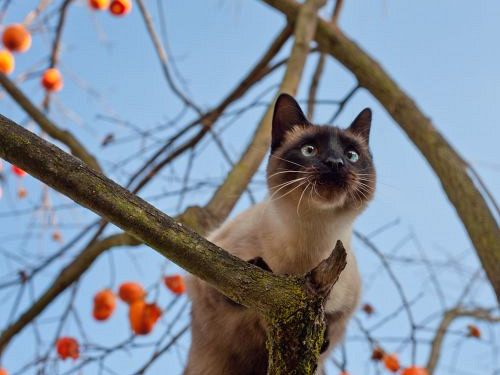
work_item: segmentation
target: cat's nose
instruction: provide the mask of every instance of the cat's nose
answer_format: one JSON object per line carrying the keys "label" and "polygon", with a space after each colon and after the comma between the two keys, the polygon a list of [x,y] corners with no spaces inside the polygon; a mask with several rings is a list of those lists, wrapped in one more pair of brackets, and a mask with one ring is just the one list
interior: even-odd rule
{"label": "cat's nose", "polygon": [[338,158],[332,157],[328,157],[324,162],[329,168],[334,169],[342,169],[344,166],[344,162],[342,158],[336,157]]}

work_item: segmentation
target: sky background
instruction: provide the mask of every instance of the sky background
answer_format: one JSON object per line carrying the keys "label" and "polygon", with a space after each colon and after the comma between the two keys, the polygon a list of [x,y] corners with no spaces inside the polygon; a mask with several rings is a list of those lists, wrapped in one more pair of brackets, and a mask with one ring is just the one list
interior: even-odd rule
{"label": "sky background", "polygon": [[[340,19],[340,27],[379,63],[411,97],[461,155],[476,168],[497,200],[500,192],[499,121],[500,67],[500,4],[497,0],[467,1],[347,0]],[[63,43],[61,70],[65,78],[65,89],[55,96],[50,115],[60,126],[70,129],[101,161],[108,175],[121,184],[156,147],[151,139],[145,143],[126,126],[101,119],[106,115],[133,123],[142,129],[153,129],[176,118],[181,104],[169,91],[137,7],[126,17],[120,19],[88,11],[84,1],[77,1],[69,12]],[[375,200],[356,222],[356,229],[366,234],[398,218],[400,223],[374,239],[381,250],[389,254],[409,235],[411,240],[398,250],[397,256],[415,255],[421,248],[435,265],[456,260],[460,271],[438,274],[450,307],[479,264],[462,225],[430,167],[394,121],[369,93],[360,89],[346,107],[336,124],[344,127],[366,106],[374,111],[371,145],[379,180]],[[145,1],[158,25],[158,1],[162,1],[165,14],[169,54],[185,81],[179,83],[204,110],[216,105],[252,67],[284,24],[284,17],[258,0]],[[124,251],[120,248],[101,258],[81,280],[76,302],[91,342],[111,345],[129,337],[125,306],[121,304],[110,323],[95,323],[90,316],[92,296],[103,287],[115,287],[124,280],[136,279],[148,286],[156,285],[163,272],[177,272],[177,268],[144,246]],[[59,249],[50,239],[51,227],[43,226],[42,218],[29,210],[39,203],[42,190],[39,183],[29,176],[21,183],[30,191],[27,200],[19,201],[15,196],[19,181],[9,176],[4,184],[4,197],[0,202],[0,250],[17,252],[36,261]],[[363,301],[371,301],[380,317],[401,306],[393,285],[380,271],[378,259],[354,241],[364,283]],[[452,350],[447,351],[437,374],[453,372],[467,374],[500,372],[499,363],[491,360],[490,342],[500,335],[498,327],[489,329],[483,342],[467,346],[467,355],[459,356]],[[209,187],[187,195],[181,208],[173,198],[152,199],[157,195],[178,188],[187,158],[180,159],[174,171],[166,171],[140,194],[171,216],[191,204],[204,204],[213,189]],[[44,99],[38,76],[46,66],[52,35],[36,27],[32,48],[25,54],[17,56],[14,76],[30,70],[35,75],[20,86],[36,104]],[[441,308],[425,268],[400,262],[395,267],[410,300],[418,299],[413,307],[417,316],[424,317]],[[191,181],[219,182],[227,173],[229,166],[215,146],[202,141],[194,167]],[[233,160],[237,160],[266,107],[255,106],[224,131],[223,140]],[[318,99],[341,99],[356,83],[352,75],[330,57],[319,88]],[[37,354],[30,327],[14,340],[2,359],[2,364],[16,373]],[[352,374],[376,373],[366,362],[367,348],[354,324],[350,327],[347,366]],[[66,241],[96,217],[75,207],[57,212],[56,221]],[[186,335],[182,343],[151,367],[149,374],[178,374],[190,340]],[[131,353],[120,352],[110,359],[109,366],[121,374],[132,374],[150,353],[147,349]],[[284,69],[279,70],[253,89],[231,110],[241,108],[267,92],[261,101],[271,101],[274,91],[269,88],[280,82]],[[68,292],[49,307],[40,319],[41,333],[50,337],[68,297]],[[37,280],[35,294],[43,291],[60,269],[83,247],[84,241]],[[25,0],[11,6],[1,25],[21,22],[37,2]],[[0,113],[35,130],[14,102],[1,93]],[[473,291],[473,301],[487,307],[496,306],[490,286],[479,282]],[[176,313],[185,309],[173,335],[188,318],[183,296],[159,323],[166,326]],[[408,321],[400,315],[379,333],[388,336],[408,331]],[[0,301],[10,309],[0,315],[0,328],[9,320],[15,291],[0,290]],[[310,56],[297,99],[306,99],[309,78],[319,55]],[[0,263],[0,282],[15,274],[20,265],[6,256]],[[325,123],[337,109],[332,105],[317,105],[314,122]],[[259,200],[266,195],[262,170],[251,184]],[[153,134],[159,140],[189,122],[189,116],[167,129]],[[103,149],[98,143],[111,131],[120,142]],[[403,360],[409,361],[409,349],[388,343],[387,347],[399,352]],[[69,370],[74,363],[54,363],[53,373]],[[56,193],[49,193],[54,205],[67,204],[67,200]],[[70,319],[63,334],[77,334],[76,324]],[[171,302],[168,292],[159,288],[162,307]],[[232,214],[240,212],[250,204],[244,196]],[[21,299],[20,312],[31,304],[28,295]],[[222,118],[216,128],[223,129],[232,119]],[[423,345],[416,357],[424,360],[428,353]],[[116,168],[116,161],[132,158],[123,168]],[[451,347],[465,337],[458,334],[449,341]],[[287,44],[279,56],[287,56],[291,43]],[[92,365],[81,373],[98,373]],[[158,337],[154,334],[142,342],[154,342]],[[115,272],[109,272],[112,259]],[[110,226],[107,233],[118,231]]]}

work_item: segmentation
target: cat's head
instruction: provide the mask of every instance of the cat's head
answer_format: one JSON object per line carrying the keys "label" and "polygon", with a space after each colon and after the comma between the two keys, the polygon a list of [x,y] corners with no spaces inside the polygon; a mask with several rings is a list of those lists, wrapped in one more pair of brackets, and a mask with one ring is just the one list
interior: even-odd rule
{"label": "cat's head", "polygon": [[267,177],[271,200],[294,204],[298,210],[307,207],[323,209],[334,208],[361,209],[372,199],[375,187],[375,170],[369,148],[369,135],[371,124],[371,109],[365,109],[357,116],[348,128],[343,129],[333,126],[311,124],[306,118],[294,98],[286,94],[281,94],[276,102],[273,115],[271,153],[267,170]]}

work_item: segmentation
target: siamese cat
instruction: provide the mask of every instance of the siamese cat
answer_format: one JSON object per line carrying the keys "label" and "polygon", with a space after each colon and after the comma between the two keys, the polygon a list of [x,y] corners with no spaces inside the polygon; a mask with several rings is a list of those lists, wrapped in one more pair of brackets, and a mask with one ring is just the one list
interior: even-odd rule
{"label": "siamese cat", "polygon": [[[373,197],[375,186],[375,172],[369,147],[369,135],[371,123],[371,109],[364,109],[347,129],[311,124],[306,118],[294,98],[282,93],[276,101],[273,116],[271,150],[267,168],[268,198],[225,223],[207,238],[222,248],[239,257],[275,273],[303,275],[329,256],[338,239],[342,241],[347,251],[347,264],[331,291],[326,303],[327,331],[320,359],[320,367],[330,350],[343,339],[347,324],[359,300],[361,283],[351,244],[353,222]],[[188,290],[192,303],[192,342],[184,375],[266,375],[268,355],[265,344],[266,338],[265,323],[259,315],[225,297],[207,283],[195,277],[189,277]]]}

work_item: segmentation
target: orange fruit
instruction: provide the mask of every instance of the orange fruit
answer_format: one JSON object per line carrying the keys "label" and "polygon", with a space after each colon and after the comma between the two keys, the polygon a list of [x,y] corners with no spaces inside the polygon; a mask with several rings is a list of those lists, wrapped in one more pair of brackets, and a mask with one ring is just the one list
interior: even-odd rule
{"label": "orange fruit", "polygon": [[63,79],[58,69],[54,68],[50,68],[46,70],[42,76],[41,84],[47,91],[56,92],[61,90],[63,86]]}
{"label": "orange fruit", "polygon": [[125,302],[129,304],[133,303],[137,300],[141,300],[145,297],[145,292],[143,288],[139,283],[133,282],[125,282],[120,285],[119,290],[119,297]]}
{"label": "orange fruit", "polygon": [[4,368],[2,366],[0,369],[0,375],[9,375],[8,371]]}
{"label": "orange fruit", "polygon": [[116,308],[116,298],[112,291],[108,289],[106,289],[97,293],[94,298],[94,302],[93,315],[96,320],[101,321],[108,319]]}
{"label": "orange fruit", "polygon": [[0,53],[0,71],[4,73],[5,74],[9,74],[14,70],[15,66],[15,61],[13,55],[7,50],[1,50]]}
{"label": "orange fruit", "polygon": [[110,5],[109,9],[112,14],[116,16],[123,16],[130,12],[131,8],[132,8],[132,4],[130,0],[113,0]]}
{"label": "orange fruit", "polygon": [[77,340],[71,337],[62,337],[57,340],[56,347],[57,352],[59,357],[64,360],[68,358],[75,360],[79,358],[79,345]]}
{"label": "orange fruit", "polygon": [[371,359],[375,361],[381,361],[384,357],[385,353],[384,353],[383,349],[377,346],[377,347],[374,348],[372,352]]}
{"label": "orange fruit", "polygon": [[479,329],[476,325],[471,324],[467,326],[468,330],[469,337],[470,336],[475,338],[479,338],[481,337],[481,333]]}
{"label": "orange fruit", "polygon": [[397,355],[395,354],[392,354],[388,355],[384,355],[383,359],[384,361],[384,363],[387,369],[393,372],[395,372],[399,371],[400,367]]}
{"label": "orange fruit", "polygon": [[402,371],[401,375],[428,375],[428,373],[426,369],[421,367],[412,366],[407,368]]}
{"label": "orange fruit", "polygon": [[6,48],[13,52],[25,52],[30,48],[32,40],[31,35],[21,24],[14,24],[6,27],[3,33],[2,38],[3,43]]}
{"label": "orange fruit", "polygon": [[20,168],[14,165],[12,165],[11,168],[12,172],[17,176],[19,177],[23,177],[27,175],[27,172],[26,172]]}
{"label": "orange fruit", "polygon": [[63,242],[61,233],[58,231],[57,231],[52,234],[52,239],[57,242],[61,243]]}
{"label": "orange fruit", "polygon": [[374,313],[374,309],[372,305],[368,303],[364,303],[366,304],[363,304],[362,309],[366,314],[370,316],[371,315]]}
{"label": "orange fruit", "polygon": [[164,278],[164,282],[167,288],[175,294],[180,295],[186,292],[186,287],[184,279],[182,276],[177,274],[178,275],[166,276]]}
{"label": "orange fruit", "polygon": [[110,4],[110,0],[88,0],[88,3],[89,7],[95,10],[104,10],[108,8]]}
{"label": "orange fruit", "polygon": [[148,304],[143,300],[137,300],[130,305],[129,315],[129,319],[131,326],[133,332],[138,335],[145,335],[150,333],[153,329],[157,321],[160,317],[162,313],[158,306],[155,304]]}
{"label": "orange fruit", "polygon": [[25,188],[21,187],[20,187],[17,192],[18,198],[21,199],[25,199],[28,194],[27,190]]}

